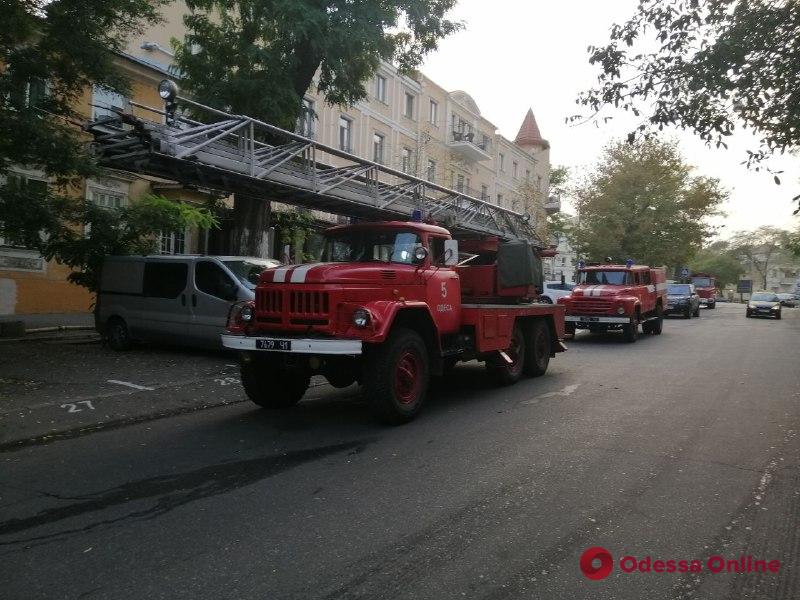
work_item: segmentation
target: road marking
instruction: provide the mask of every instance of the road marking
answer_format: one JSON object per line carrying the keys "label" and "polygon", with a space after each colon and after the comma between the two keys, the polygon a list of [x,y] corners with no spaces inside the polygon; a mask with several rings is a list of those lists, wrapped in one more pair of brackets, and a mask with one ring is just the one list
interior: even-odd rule
{"label": "road marking", "polygon": [[156,388],[139,385],[130,382],[115,380],[107,380],[107,382],[128,387],[139,390],[153,391]]}
{"label": "road marking", "polygon": [[573,394],[578,388],[581,384],[574,384],[565,387],[561,390],[545,393],[537,396],[529,400],[523,401],[522,404],[532,404],[537,402],[541,400],[556,397],[567,397]]}

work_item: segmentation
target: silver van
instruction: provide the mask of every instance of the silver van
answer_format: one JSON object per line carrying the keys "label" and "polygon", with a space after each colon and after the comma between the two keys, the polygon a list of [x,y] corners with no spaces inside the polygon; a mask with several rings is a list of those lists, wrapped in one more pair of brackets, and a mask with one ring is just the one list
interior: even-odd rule
{"label": "silver van", "polygon": [[234,302],[253,299],[258,276],[264,270],[279,264],[277,260],[234,256],[157,255],[153,256],[111,256],[106,258],[103,265],[95,315],[97,328],[114,350],[125,350],[135,341],[150,341],[221,348],[220,335],[225,327],[230,307]]}

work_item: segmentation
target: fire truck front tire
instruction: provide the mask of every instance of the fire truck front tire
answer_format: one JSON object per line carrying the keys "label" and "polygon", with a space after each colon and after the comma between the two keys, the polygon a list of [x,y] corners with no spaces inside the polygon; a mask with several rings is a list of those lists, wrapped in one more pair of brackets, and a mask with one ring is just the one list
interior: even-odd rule
{"label": "fire truck front tire", "polygon": [[637,341],[638,337],[639,324],[634,318],[630,323],[622,326],[623,338],[626,343],[633,343]]}
{"label": "fire truck front tire", "polygon": [[261,357],[257,357],[241,365],[241,377],[243,386],[247,395],[251,401],[265,409],[279,409],[292,407],[298,403],[309,387],[310,379],[308,374],[279,368],[270,360]]}
{"label": "fire truck front tire", "polygon": [[526,339],[521,326],[518,322],[514,327],[511,339],[511,345],[505,352],[513,362],[509,364],[500,356],[486,360],[486,367],[488,372],[500,385],[511,385],[517,382],[522,377],[525,365],[526,349]]}
{"label": "fire truck front tire", "polygon": [[527,345],[527,350],[524,357],[524,362],[523,371],[527,376],[537,377],[545,374],[548,368],[551,351],[551,337],[548,324],[541,320],[535,320],[530,323]]}
{"label": "fire truck front tire", "polygon": [[569,335],[573,337],[573,339],[576,333],[576,327],[575,323],[571,322],[567,322],[566,324],[565,322],[565,335]]}
{"label": "fire truck front tire", "polygon": [[376,416],[385,423],[395,425],[411,421],[421,411],[429,385],[429,363],[427,348],[421,336],[410,329],[398,328],[393,331],[385,342],[371,349],[366,357],[363,381],[365,396]]}

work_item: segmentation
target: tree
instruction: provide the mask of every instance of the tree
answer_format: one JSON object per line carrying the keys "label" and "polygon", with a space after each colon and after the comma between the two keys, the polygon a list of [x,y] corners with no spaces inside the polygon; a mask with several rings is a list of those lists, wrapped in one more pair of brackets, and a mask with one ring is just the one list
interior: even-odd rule
{"label": "tree", "polygon": [[603,261],[607,256],[622,263],[629,258],[650,265],[683,265],[715,231],[708,223],[708,217],[718,214],[718,207],[726,196],[717,179],[692,175],[692,168],[684,162],[675,144],[651,139],[633,143],[615,142],[607,147],[598,165],[575,189],[577,218],[573,233],[576,249],[590,260]]}
{"label": "tree", "polygon": [[[566,236],[572,245],[572,220],[561,212],[557,212],[552,214],[547,215],[547,234],[551,237]],[[550,174],[550,193],[560,199],[563,194],[566,194],[570,178],[569,168],[565,166],[561,165],[551,169]]]}
{"label": "tree", "polygon": [[[0,32],[0,178],[0,235],[13,244],[39,250],[48,259],[54,258],[78,270],[68,279],[96,291],[98,268],[104,254],[138,252],[152,249],[153,236],[160,231],[184,228],[188,224],[211,226],[214,222],[209,212],[155,198],[119,211],[107,211],[70,195],[70,188],[83,177],[99,173],[80,128],[82,116],[77,110],[84,91],[94,84],[126,94],[129,84],[115,64],[115,54],[123,51],[127,37],[141,31],[141,25],[158,21],[158,8],[169,0],[11,0],[2,3],[3,26]],[[42,171],[53,185],[37,190],[9,172],[16,164]]]}
{"label": "tree", "polygon": [[770,265],[784,254],[784,251],[790,251],[792,242],[791,234],[787,231],[772,226],[763,226],[754,230],[737,232],[731,239],[731,250],[760,275],[762,289],[766,289],[769,270]]}
{"label": "tree", "polygon": [[[317,88],[330,104],[351,105],[367,96],[365,82],[376,72],[381,60],[394,62],[407,74],[420,65],[423,57],[436,48],[439,39],[457,30],[461,25],[444,17],[457,0],[369,0],[358,2],[347,0],[187,0],[190,11],[185,17],[187,32],[184,40],[175,40],[176,62],[183,75],[182,86],[197,100],[211,106],[251,116],[292,131],[302,108],[302,100],[318,73]],[[262,199],[234,198],[235,251],[245,254],[253,254],[262,243],[269,220],[269,204]]]}
{"label": "tree", "polygon": [[726,241],[717,241],[703,248],[689,261],[688,265],[693,272],[701,272],[715,274],[718,287],[723,288],[728,284],[736,283],[745,269],[735,254],[731,250],[731,244]]}
{"label": "tree", "polygon": [[580,95],[578,103],[594,111],[594,119],[604,107],[620,108],[644,119],[636,132],[646,132],[672,125],[692,131],[708,143],[723,147],[738,123],[752,131],[761,138],[761,148],[748,152],[747,165],[756,164],[773,154],[797,148],[800,142],[800,46],[794,42],[800,37],[800,3],[791,0],[640,0],[636,12],[626,23],[613,25],[608,44],[589,48],[590,63],[600,67],[597,86]]}

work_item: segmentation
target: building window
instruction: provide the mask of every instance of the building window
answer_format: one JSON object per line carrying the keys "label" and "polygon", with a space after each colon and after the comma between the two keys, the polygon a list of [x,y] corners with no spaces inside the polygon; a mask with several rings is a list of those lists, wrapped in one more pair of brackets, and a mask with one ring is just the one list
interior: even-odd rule
{"label": "building window", "polygon": [[566,266],[566,257],[561,257],[561,266]]}
{"label": "building window", "polygon": [[94,86],[92,100],[92,114],[93,120],[105,117],[117,117],[115,110],[124,111],[127,105],[127,101],[125,97],[114,91],[101,86]]}
{"label": "building window", "polygon": [[497,205],[501,207],[503,207],[504,206],[503,195],[504,194],[498,193],[497,196]]}
{"label": "building window", "polygon": [[383,163],[384,154],[385,136],[376,132],[373,136],[373,161],[379,163]]}
{"label": "building window", "polygon": [[542,178],[541,176],[537,176],[536,186],[536,190],[539,191],[541,191]]}
{"label": "building window", "polygon": [[315,105],[314,101],[306,98],[304,98],[302,102],[301,114],[298,118],[297,123],[296,130],[298,134],[308,138],[313,138],[315,134]]}
{"label": "building window", "polygon": [[405,147],[402,150],[402,171],[406,173],[412,173],[413,169],[412,160],[412,149]]}
{"label": "building window", "polygon": [[185,231],[183,232],[161,233],[159,237],[159,252],[163,255],[169,255],[186,254],[186,240],[187,236]]}
{"label": "building window", "polygon": [[505,158],[503,153],[499,153],[498,155],[499,169],[500,172],[505,172],[505,165],[504,158]]}
{"label": "building window", "polygon": [[383,103],[387,103],[387,82],[386,78],[380,75],[376,75],[375,82],[375,95],[376,99]]}
{"label": "building window", "polygon": [[512,176],[515,180],[518,176],[518,164],[515,160],[512,165]]}
{"label": "building window", "polygon": [[438,104],[435,100],[430,100],[429,121],[430,125],[438,126]]}
{"label": "building window", "polygon": [[481,185],[481,200],[488,201],[489,198],[488,187],[487,185]]}
{"label": "building window", "polygon": [[459,193],[464,191],[464,183],[465,179],[463,175],[459,174],[458,176],[457,174],[456,185],[456,189]]}
{"label": "building window", "polygon": [[352,126],[352,120],[344,116],[340,116],[339,123],[339,148],[346,152],[351,152]]}
{"label": "building window", "polygon": [[436,171],[436,161],[428,158],[427,165],[427,171],[426,175],[428,181],[433,182],[435,181]]}
{"label": "building window", "polygon": [[414,119],[414,114],[415,96],[407,92],[406,91],[405,96],[404,111],[403,116],[409,119]]}
{"label": "building window", "polygon": [[485,151],[488,151],[490,147],[490,138],[486,134],[482,134],[482,138],[479,147]]}
{"label": "building window", "polygon": [[89,188],[89,200],[94,204],[100,207],[112,209],[118,209],[128,205],[128,200],[127,196],[125,193],[97,188]]}
{"label": "building window", "polygon": [[526,169],[525,174],[525,180],[527,184],[530,181],[530,177],[531,173],[529,169]]}

